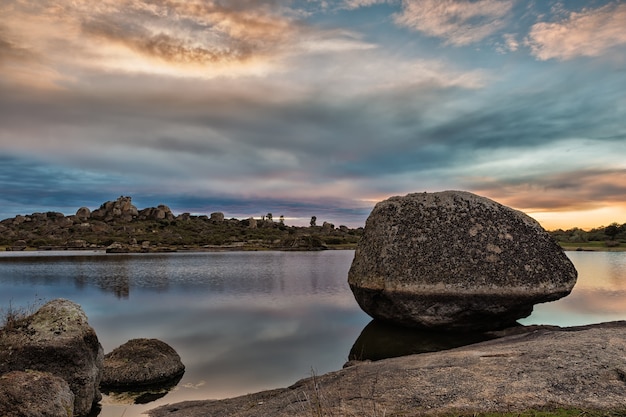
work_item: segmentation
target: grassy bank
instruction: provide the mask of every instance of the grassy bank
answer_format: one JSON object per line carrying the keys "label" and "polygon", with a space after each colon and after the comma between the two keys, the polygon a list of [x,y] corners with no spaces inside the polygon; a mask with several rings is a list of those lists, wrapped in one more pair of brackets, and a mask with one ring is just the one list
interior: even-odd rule
{"label": "grassy bank", "polygon": [[626,244],[620,243],[616,246],[607,246],[606,242],[600,241],[593,241],[589,242],[559,242],[562,248],[566,250],[579,251],[626,251]]}

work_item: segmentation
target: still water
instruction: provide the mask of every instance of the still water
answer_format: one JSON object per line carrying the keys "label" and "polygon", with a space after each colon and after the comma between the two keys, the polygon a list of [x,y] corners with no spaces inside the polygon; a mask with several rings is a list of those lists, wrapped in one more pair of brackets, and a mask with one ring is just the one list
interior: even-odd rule
{"label": "still water", "polygon": [[[159,405],[187,400],[224,398],[289,385],[302,378],[338,369],[349,359],[351,349],[371,319],[358,308],[347,285],[347,275],[354,251],[299,252],[245,252],[118,255],[82,251],[78,252],[0,252],[0,307],[33,305],[55,298],[66,298],[81,304],[106,353],[134,337],[158,338],[171,345],[181,356],[187,370],[179,384],[163,397],[147,404],[133,404],[133,399],[113,394],[104,397],[100,417],[133,417]],[[527,324],[579,325],[614,320],[626,320],[626,252],[567,252],[579,272],[578,282],[571,295],[559,301],[536,306],[532,315],[520,323]]]}

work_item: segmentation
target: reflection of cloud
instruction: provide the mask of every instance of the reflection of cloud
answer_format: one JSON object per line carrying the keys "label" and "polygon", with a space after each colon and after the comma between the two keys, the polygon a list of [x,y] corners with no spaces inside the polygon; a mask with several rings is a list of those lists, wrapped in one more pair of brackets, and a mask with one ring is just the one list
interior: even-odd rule
{"label": "reflection of cloud", "polygon": [[584,289],[574,290],[563,302],[564,306],[569,305],[572,310],[578,313],[586,313],[591,315],[598,314],[626,314],[626,291],[619,291],[607,289]]}
{"label": "reflection of cloud", "polygon": [[626,4],[613,3],[594,9],[586,9],[580,12],[573,12],[563,21],[551,23],[545,22],[536,23],[531,29],[526,41],[534,55],[541,60],[555,59],[566,60],[581,56],[598,56],[603,54],[609,49],[614,46],[626,44],[626,31],[624,27],[626,20]]}
{"label": "reflection of cloud", "polygon": [[432,0],[416,1],[404,0],[402,12],[396,16],[396,21],[399,25],[437,37],[444,38],[448,44],[459,46],[467,45],[480,41],[504,27],[505,23],[505,18],[511,10],[513,5],[513,0],[480,0],[476,1],[458,0]]}

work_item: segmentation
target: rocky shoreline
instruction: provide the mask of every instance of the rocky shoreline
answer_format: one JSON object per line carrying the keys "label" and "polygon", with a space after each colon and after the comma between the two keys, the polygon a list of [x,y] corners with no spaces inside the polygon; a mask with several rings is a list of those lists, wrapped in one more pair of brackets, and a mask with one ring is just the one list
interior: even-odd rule
{"label": "rocky shoreline", "polygon": [[519,327],[508,331],[516,333],[492,340],[445,351],[400,357],[373,362],[357,362],[341,370],[299,381],[292,386],[223,400],[191,401],[159,407],[148,412],[151,417],[211,417],[292,416],[375,416],[468,415],[487,412],[519,412],[530,409],[555,410],[562,408],[577,408],[585,410],[626,410],[626,321],[567,328]]}

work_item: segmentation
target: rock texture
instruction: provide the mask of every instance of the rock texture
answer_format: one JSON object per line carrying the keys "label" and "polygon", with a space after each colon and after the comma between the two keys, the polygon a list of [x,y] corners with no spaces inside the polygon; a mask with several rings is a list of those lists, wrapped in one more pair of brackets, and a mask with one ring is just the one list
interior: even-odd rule
{"label": "rock texture", "polygon": [[219,401],[194,401],[168,405],[149,411],[151,417],[198,417],[299,416],[322,415],[348,416],[371,415],[406,416],[437,415],[468,415],[481,412],[515,412],[531,409],[551,410],[563,407],[598,410],[623,410],[626,406],[626,321],[601,325],[555,330],[541,329],[441,352],[421,354],[373,362],[366,362],[335,372],[302,380],[290,387]]}
{"label": "rock texture", "polygon": [[181,361],[180,357],[174,349],[166,343],[156,339],[133,339],[115,349],[104,357],[104,369],[102,379],[102,386],[109,387],[136,387],[144,385],[152,385],[165,383],[180,376],[184,373],[185,368]]}
{"label": "rock texture", "polygon": [[495,329],[511,325],[519,318],[527,317],[532,311],[534,304],[555,300],[569,294],[576,281],[577,272],[560,247],[535,220],[520,212],[468,192],[447,191],[438,193],[410,194],[404,197],[393,197],[377,204],[367,220],[363,236],[358,244],[349,274],[348,281],[357,301],[363,310],[376,319],[413,327],[475,330]]}
{"label": "rock texture", "polygon": [[20,371],[14,371],[0,376],[0,415],[4,417],[71,417],[74,413],[74,395],[66,381],[49,373],[33,371],[24,372]]}
{"label": "rock texture", "polygon": [[80,306],[70,301],[59,299],[45,304],[34,314],[18,321],[0,330],[0,374],[16,371],[32,370],[50,373],[65,380],[74,394],[74,413],[79,416],[88,414],[92,408],[101,398],[98,388],[102,371],[103,351],[95,332],[89,325],[85,314]]}

